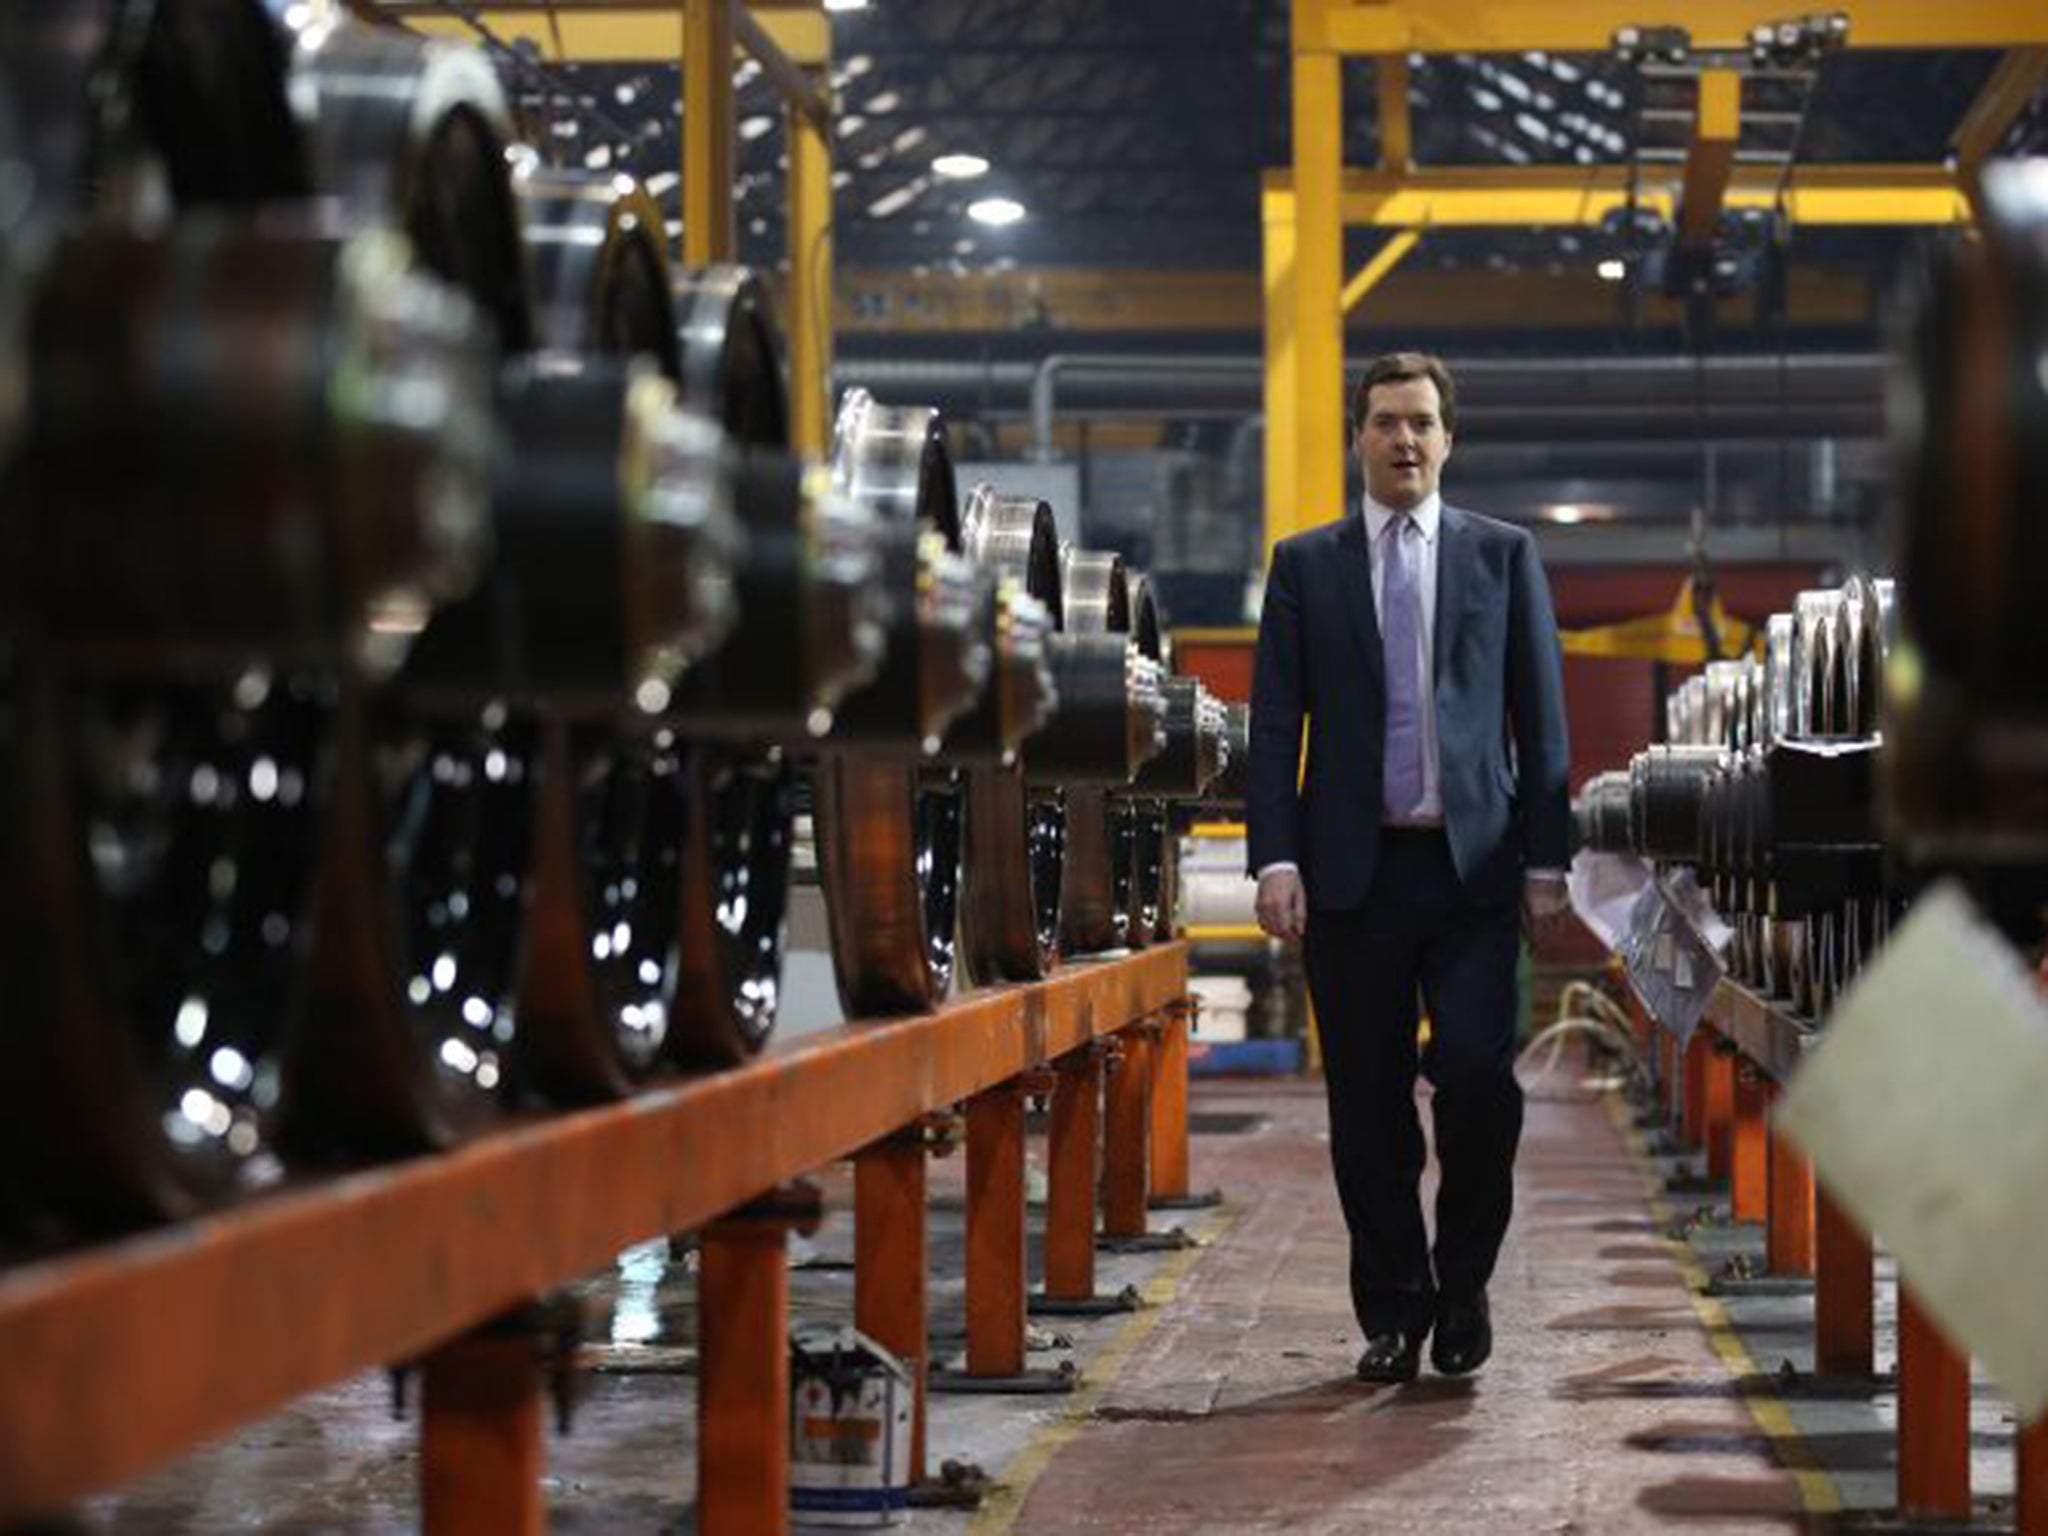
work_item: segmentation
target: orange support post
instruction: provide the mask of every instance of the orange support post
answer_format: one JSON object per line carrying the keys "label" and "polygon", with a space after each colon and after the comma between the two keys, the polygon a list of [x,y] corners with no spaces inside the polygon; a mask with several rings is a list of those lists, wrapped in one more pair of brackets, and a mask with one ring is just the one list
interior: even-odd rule
{"label": "orange support post", "polygon": [[1710,1036],[1704,1059],[1703,1086],[1704,1143],[1706,1152],[1706,1173],[1709,1180],[1724,1181],[1731,1177],[1734,1144],[1736,1057],[1725,1049],[1719,1036]]}
{"label": "orange support post", "polygon": [[420,1489],[423,1530],[430,1536],[541,1536],[545,1523],[541,1358],[537,1339],[525,1332],[484,1330],[459,1337],[428,1356],[423,1368]]}
{"label": "orange support post", "polygon": [[1730,1171],[1731,1218],[1737,1222],[1766,1222],[1769,1213],[1768,1198],[1769,1165],[1768,1124],[1769,1084],[1760,1072],[1749,1061],[1734,1059],[1734,1112],[1731,1130]]}
{"label": "orange support post", "polygon": [[790,1392],[788,1351],[786,1235],[791,1226],[814,1231],[823,1208],[815,1187],[797,1182],[711,1224],[702,1234],[699,1277],[698,1497],[696,1529],[704,1536],[784,1536],[789,1526],[788,1420]]}
{"label": "orange support post", "polygon": [[[1773,1275],[1809,1277],[1815,1273],[1815,1185],[1811,1165],[1790,1138],[1773,1125],[1768,1129],[1767,1272]],[[1779,1091],[1773,1086],[1770,1096],[1774,1102]]]}
{"label": "orange support post", "polygon": [[1149,1142],[1150,1164],[1150,1196],[1154,1203],[1184,1202],[1190,1194],[1188,1095],[1189,1030],[1193,1004],[1189,999],[1165,1009],[1152,1033]]}
{"label": "orange support post", "polygon": [[1903,1278],[1898,1286],[1898,1508],[1905,1518],[1967,1519],[1970,1514],[1970,1361],[1950,1344],[1923,1309]]}
{"label": "orange support post", "polygon": [[1111,1058],[1108,1081],[1103,1200],[1103,1233],[1110,1238],[1141,1238],[1147,1234],[1147,1147],[1150,1044],[1143,1031],[1133,1029],[1115,1036],[1117,1054]]}
{"label": "orange support post", "polygon": [[967,1262],[966,1285],[967,1339],[966,1374],[971,1377],[1017,1377],[1024,1371],[1027,1297],[1026,1259],[1025,1112],[1023,1084],[1015,1079],[994,1085],[973,1097],[967,1104]]}
{"label": "orange support post", "polygon": [[861,1150],[854,1159],[855,1243],[855,1326],[898,1357],[912,1373],[914,1388],[910,1477],[915,1484],[926,1477],[928,1231],[927,1226],[927,1156],[922,1126],[913,1126]]}
{"label": "orange support post", "polygon": [[2048,1418],[2029,1426],[2022,1425],[2016,1435],[2016,1461],[2015,1536],[2048,1536]]}
{"label": "orange support post", "polygon": [[1045,1293],[1056,1301],[1088,1301],[1094,1298],[1097,1201],[1096,1171],[1101,1129],[1102,1066],[1100,1049],[1092,1045],[1060,1058],[1055,1064],[1057,1079],[1051,1103],[1045,1250]]}
{"label": "orange support post", "polygon": [[1815,1186],[1815,1371],[1821,1375],[1868,1376],[1874,1370],[1874,1266],[1870,1239],[1836,1203],[1824,1187]]}
{"label": "orange support post", "polygon": [[1668,1030],[1653,1026],[1657,1065],[1656,1080],[1656,1101],[1660,1120],[1668,1126],[1672,1126],[1674,1136],[1683,1135],[1682,1128],[1673,1125],[1678,1110],[1677,1092],[1674,1080],[1678,1071],[1678,1056],[1674,1037]]}
{"label": "orange support post", "polygon": [[1703,1149],[1707,1142],[1707,1082],[1713,1037],[1706,1028],[1696,1028],[1686,1044],[1683,1056],[1683,1106],[1681,1138],[1685,1146],[1695,1151]]}

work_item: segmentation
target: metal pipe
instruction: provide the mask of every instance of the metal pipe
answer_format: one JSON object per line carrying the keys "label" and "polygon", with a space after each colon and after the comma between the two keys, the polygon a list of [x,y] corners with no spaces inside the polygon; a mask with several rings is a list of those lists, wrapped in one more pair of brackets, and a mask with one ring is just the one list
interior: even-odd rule
{"label": "metal pipe", "polygon": [[[1053,428],[1058,375],[1070,371],[1114,372],[1120,369],[1158,367],[1159,358],[1146,354],[1052,353],[1043,358],[1034,370],[1030,387],[1030,406],[1032,429],[1029,458],[1042,463],[1053,459]],[[1196,356],[1173,358],[1170,365],[1176,373],[1246,373],[1257,377],[1261,367],[1259,360],[1228,356]]]}

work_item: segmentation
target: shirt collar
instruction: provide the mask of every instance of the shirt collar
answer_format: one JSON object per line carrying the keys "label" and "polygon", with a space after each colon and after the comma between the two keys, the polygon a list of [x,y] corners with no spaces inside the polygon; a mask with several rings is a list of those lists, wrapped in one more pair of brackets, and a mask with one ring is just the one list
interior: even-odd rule
{"label": "shirt collar", "polygon": [[[1440,493],[1432,493],[1410,513],[1425,543],[1433,543],[1438,531],[1442,506]],[[1388,524],[1399,514],[1377,502],[1367,491],[1362,498],[1369,543],[1377,545]]]}

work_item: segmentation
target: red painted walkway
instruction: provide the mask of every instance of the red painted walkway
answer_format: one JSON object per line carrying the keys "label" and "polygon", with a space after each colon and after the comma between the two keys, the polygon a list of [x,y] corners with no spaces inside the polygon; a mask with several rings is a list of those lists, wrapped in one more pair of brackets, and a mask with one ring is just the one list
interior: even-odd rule
{"label": "red painted walkway", "polygon": [[1196,1111],[1255,1111],[1271,1117],[1262,1132],[1196,1139],[1197,1187],[1223,1186],[1242,1213],[1195,1266],[1077,1436],[1062,1446],[1032,1486],[1013,1529],[1025,1533],[1501,1532],[1760,1531],[1801,1528],[1799,1490],[1749,1416],[1691,1303],[1680,1269],[1654,1223],[1638,1168],[1602,1100],[1565,1085],[1563,1072],[1532,1097],[1519,1167],[1517,1216],[1492,1290],[1497,1352],[1479,1377],[1462,1383],[1430,1375],[1405,1388],[1366,1388],[1351,1377],[1360,1343],[1348,1311],[1344,1232],[1329,1178],[1320,1086],[1206,1085]]}

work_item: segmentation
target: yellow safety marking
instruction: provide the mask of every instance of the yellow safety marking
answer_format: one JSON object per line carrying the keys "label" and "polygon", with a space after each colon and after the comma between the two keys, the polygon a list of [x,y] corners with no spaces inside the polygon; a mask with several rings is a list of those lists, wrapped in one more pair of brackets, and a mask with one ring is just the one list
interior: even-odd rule
{"label": "yellow safety marking", "polygon": [[1128,1319],[1094,1361],[1085,1368],[1079,1388],[1065,1400],[1064,1411],[1039,1430],[999,1472],[991,1492],[967,1528],[968,1536],[1001,1536],[1011,1530],[1033,1486],[1058,1451],[1088,1425],[1099,1402],[1158,1323],[1197,1258],[1238,1218],[1239,1210],[1226,1204],[1211,1215],[1194,1235],[1197,1246],[1172,1254],[1140,1289],[1146,1306]]}
{"label": "yellow safety marking", "polygon": [[1794,1477],[1804,1511],[1813,1514],[1837,1513],[1843,1508],[1837,1483],[1819,1462],[1793,1420],[1783,1399],[1761,1387],[1765,1379],[1741,1340],[1720,1300],[1708,1293],[1709,1279],[1687,1242],[1670,1235],[1678,1218],[1665,1200],[1643,1138],[1628,1120],[1626,1107],[1620,1095],[1609,1094],[1606,1107],[1636,1162],[1654,1224],[1679,1268],[1694,1310],[1715,1352],[1731,1375],[1745,1384],[1740,1394],[1750,1416],[1774,1447],[1780,1466]]}

